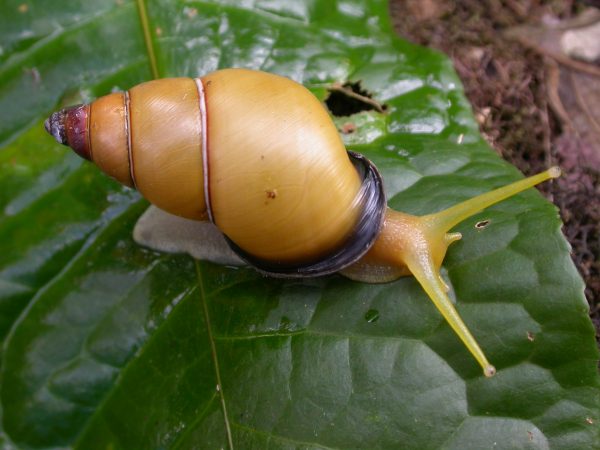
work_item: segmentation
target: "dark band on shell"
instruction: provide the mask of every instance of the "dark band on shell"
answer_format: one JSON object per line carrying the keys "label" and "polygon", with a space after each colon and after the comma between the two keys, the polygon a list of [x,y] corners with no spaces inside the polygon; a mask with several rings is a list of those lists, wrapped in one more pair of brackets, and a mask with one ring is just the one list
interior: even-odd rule
{"label": "dark band on shell", "polygon": [[260,272],[273,277],[288,278],[313,277],[326,275],[337,272],[349,266],[357,261],[371,248],[380,232],[383,223],[386,207],[386,199],[381,176],[375,166],[365,156],[352,152],[348,152],[349,157],[363,180],[357,199],[361,213],[352,233],[347,240],[331,253],[316,261],[300,265],[288,264],[280,264],[276,262],[262,260],[252,256],[240,248],[232,241],[225,236],[230,247],[241,258]]}

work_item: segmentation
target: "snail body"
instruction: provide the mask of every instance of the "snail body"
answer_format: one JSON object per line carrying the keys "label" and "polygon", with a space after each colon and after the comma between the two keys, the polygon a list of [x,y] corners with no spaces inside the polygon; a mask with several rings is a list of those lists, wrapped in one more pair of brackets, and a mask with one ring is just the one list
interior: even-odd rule
{"label": "snail body", "polygon": [[339,272],[352,279],[368,282],[387,282],[405,275],[414,275],[483,368],[486,377],[496,373],[446,295],[447,287],[438,273],[448,245],[461,237],[459,233],[449,233],[453,226],[490,205],[559,174],[556,168],[466,201],[439,213],[418,217],[387,209],[381,180],[377,169],[362,156],[346,151],[337,130],[320,102],[303,86],[281,76],[241,69],[225,69],[196,79],[182,78],[156,80],[141,84],[124,93],[109,94],[89,104],[68,108],[53,114],[46,122],[46,129],[60,142],[67,145],[121,183],[137,189],[154,205],[172,214],[193,220],[213,222],[237,254],[266,274],[286,277],[315,276]]}

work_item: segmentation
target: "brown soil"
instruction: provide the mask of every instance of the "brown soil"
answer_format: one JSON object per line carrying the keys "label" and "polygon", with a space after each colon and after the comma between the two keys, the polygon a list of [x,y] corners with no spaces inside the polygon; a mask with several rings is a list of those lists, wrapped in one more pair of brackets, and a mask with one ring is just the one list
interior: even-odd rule
{"label": "brown soil", "polygon": [[[462,81],[483,135],[499,154],[529,176],[556,163],[564,169],[565,175],[555,182],[543,184],[541,191],[560,208],[564,226],[563,231],[573,248],[572,257],[586,284],[586,296],[590,304],[590,313],[600,338],[600,127],[594,117],[600,117],[600,111],[590,108],[586,85],[599,96],[600,65],[585,63],[593,69],[584,74],[576,61],[574,65],[554,55],[545,41],[532,39],[535,29],[545,30],[546,25],[572,20],[592,6],[600,6],[598,1],[554,0],[391,0],[392,19],[397,32],[410,41],[441,50],[451,57]],[[600,97],[594,100],[595,108],[600,108]]]}

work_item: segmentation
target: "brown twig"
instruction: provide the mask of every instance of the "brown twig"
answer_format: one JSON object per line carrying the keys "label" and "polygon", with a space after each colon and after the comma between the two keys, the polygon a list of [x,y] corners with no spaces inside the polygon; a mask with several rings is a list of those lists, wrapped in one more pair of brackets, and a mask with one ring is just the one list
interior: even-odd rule
{"label": "brown twig", "polygon": [[339,83],[333,83],[329,90],[333,92],[338,92],[342,94],[355,99],[371,106],[377,111],[381,113],[385,113],[385,110],[381,104],[375,100],[367,96],[365,96],[355,92],[351,89],[344,86]]}
{"label": "brown twig", "polygon": [[[548,110],[548,100],[541,95],[539,101],[541,103],[539,111],[540,111],[540,119],[543,125],[543,137],[542,135],[543,143],[544,155],[545,163],[546,167],[550,167],[554,165],[554,159],[552,153],[552,141],[550,121]],[[553,201],[554,199],[554,194],[552,188],[547,192],[551,198],[548,200]]]}
{"label": "brown twig", "polygon": [[571,130],[575,129],[569,115],[566,110],[558,92],[560,83],[560,69],[556,61],[550,58],[545,58],[547,84],[546,85],[546,90],[550,106],[555,114],[565,127]]}
{"label": "brown twig", "polygon": [[541,54],[552,58],[561,64],[580,72],[586,73],[595,76],[600,77],[600,68],[593,65],[572,59],[560,53],[549,50],[520,36],[511,36],[523,45]]}
{"label": "brown twig", "polygon": [[576,101],[586,116],[590,124],[595,128],[598,133],[600,133],[600,123],[596,119],[591,111],[587,102],[581,93],[579,86],[579,83],[577,83],[573,74],[574,73],[569,72],[569,77],[575,96]]}

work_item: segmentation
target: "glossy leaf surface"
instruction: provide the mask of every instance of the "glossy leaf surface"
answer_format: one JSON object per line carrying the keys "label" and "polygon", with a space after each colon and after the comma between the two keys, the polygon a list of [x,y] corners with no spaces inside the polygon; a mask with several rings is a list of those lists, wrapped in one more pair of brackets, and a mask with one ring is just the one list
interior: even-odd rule
{"label": "glossy leaf surface", "polygon": [[[249,449],[483,449],[585,449],[599,447],[597,353],[581,282],[571,262],[555,208],[532,190],[491,208],[457,227],[465,238],[451,247],[443,270],[463,318],[500,372],[487,380],[412,277],[381,286],[358,283],[336,276],[298,281],[264,279],[249,268],[235,269],[140,249],[131,239],[132,226],[147,204],[134,192],[116,184],[45,135],[42,120],[57,108],[131,86],[153,77],[137,4],[127,0],[56,2],[4,0],[0,7],[0,337],[2,341],[0,398],[3,448],[44,449],[224,448]],[[481,139],[455,73],[446,58],[393,37],[384,0],[307,0],[147,1],[151,40],[160,76],[193,76],[232,66],[267,70],[303,82],[322,100],[333,81],[357,80],[390,108],[387,115],[370,112],[336,120],[338,126],[353,122],[358,129],[345,137],[349,147],[370,157],[383,173],[390,207],[417,214],[433,212],[518,178],[518,172],[498,158]],[[485,218],[491,223],[481,230],[473,225]]]}

